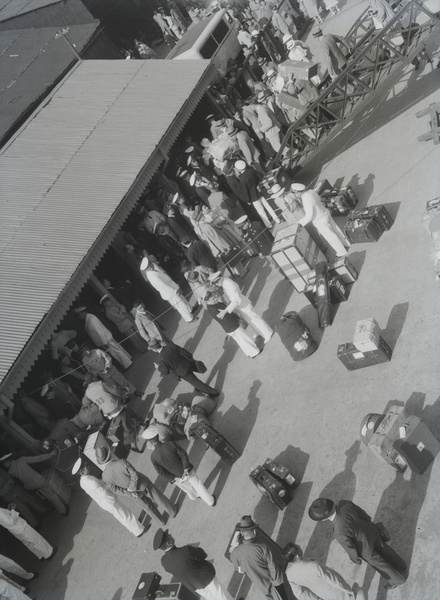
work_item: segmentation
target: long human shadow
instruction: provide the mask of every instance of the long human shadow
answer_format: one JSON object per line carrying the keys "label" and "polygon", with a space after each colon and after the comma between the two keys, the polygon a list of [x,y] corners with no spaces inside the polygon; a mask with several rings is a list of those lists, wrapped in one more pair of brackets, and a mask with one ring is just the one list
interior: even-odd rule
{"label": "long human shadow", "polygon": [[209,314],[203,309],[199,314],[199,319],[195,325],[195,331],[194,335],[188,338],[185,344],[185,348],[189,350],[192,354],[197,354],[196,350],[208,327],[211,321]]}
{"label": "long human shadow", "polygon": [[[256,422],[261,399],[256,395],[262,384],[260,380],[255,380],[252,385],[249,392],[247,405],[241,409],[234,405],[232,406],[218,419],[214,414],[213,423],[215,427],[241,455],[245,448]],[[232,468],[224,460],[220,459],[213,469],[208,475],[204,483],[208,487],[217,479],[213,494],[218,498],[223,490]]]}
{"label": "long human shadow", "polygon": [[[395,552],[397,565],[399,556],[405,561],[409,571],[413,552],[419,516],[426,496],[431,474],[432,465],[422,474],[411,472],[410,479],[406,480],[401,472],[396,472],[395,478],[384,491],[379,502],[373,521],[376,522],[380,521],[384,523],[391,537],[390,545]],[[425,394],[414,392],[405,404],[406,412],[410,415],[414,415],[424,419],[430,426],[429,415],[435,415],[440,418],[440,397],[433,406],[424,408]],[[367,568],[364,581],[363,589],[368,590],[376,572],[371,568]],[[388,593],[383,586],[379,586],[376,600],[384,600],[388,597]],[[404,519],[405,526],[402,528],[402,519]],[[383,583],[387,582],[382,578]]]}
{"label": "long human shadow", "polygon": [[[222,390],[225,380],[228,366],[232,361],[236,354],[239,348],[236,342],[227,336],[225,336],[223,347],[224,350],[211,370],[206,381],[210,386],[215,377],[214,387],[218,390]],[[222,398],[219,398],[218,407],[221,403]]]}
{"label": "long human shadow", "polygon": [[295,291],[295,289],[290,281],[283,278],[275,287],[270,298],[268,307],[262,316],[267,322],[273,324],[272,327],[276,327],[275,326],[281,316],[283,315],[292,295]]}
{"label": "long human shadow", "polygon": [[389,315],[386,327],[382,331],[381,335],[388,345],[394,350],[398,339],[402,331],[406,318],[409,306],[408,301],[400,304],[394,305]]}
{"label": "long human shadow", "polygon": [[[360,441],[356,440],[349,449],[345,452],[346,458],[344,470],[337,474],[323,489],[318,496],[328,498],[336,502],[341,499],[348,500],[352,500],[356,489],[356,477],[353,471],[354,465],[360,453]],[[317,523],[310,539],[304,552],[305,557],[314,559],[319,562],[326,564],[328,556],[330,545],[333,539],[333,529],[331,521],[325,520]]]}
{"label": "long human shadow", "polygon": [[355,194],[358,199],[358,203],[355,209],[360,209],[366,207],[368,203],[368,201],[372,195],[374,190],[374,183],[375,175],[371,173],[366,177],[362,183],[360,183],[360,177],[357,173],[352,175],[351,179],[344,186],[350,186],[353,190]]}

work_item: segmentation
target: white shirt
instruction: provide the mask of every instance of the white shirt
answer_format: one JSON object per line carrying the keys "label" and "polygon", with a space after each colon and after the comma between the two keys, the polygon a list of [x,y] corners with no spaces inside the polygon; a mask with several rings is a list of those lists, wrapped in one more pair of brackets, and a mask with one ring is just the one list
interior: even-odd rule
{"label": "white shirt", "polygon": [[302,193],[302,203],[305,214],[305,217],[300,220],[299,224],[304,225],[303,226],[311,222],[314,222],[318,220],[323,218],[327,218],[329,212],[322,204],[321,199],[317,192],[313,190],[309,190]]}

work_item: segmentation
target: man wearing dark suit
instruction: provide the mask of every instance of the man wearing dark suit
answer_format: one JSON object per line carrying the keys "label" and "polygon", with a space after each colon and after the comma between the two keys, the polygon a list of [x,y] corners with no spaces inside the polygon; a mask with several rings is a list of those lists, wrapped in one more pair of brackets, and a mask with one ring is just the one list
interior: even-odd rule
{"label": "man wearing dark suit", "polygon": [[379,529],[373,524],[369,515],[362,509],[350,501],[342,500],[337,503],[325,498],[318,498],[311,505],[309,509],[309,515],[312,520],[319,521],[327,519],[333,522],[334,535],[354,563],[361,564],[362,559],[380,573],[389,582],[385,585],[385,589],[392,589],[406,582],[406,576],[401,573],[407,568],[402,559],[386,544],[382,541]]}
{"label": "man wearing dark suit", "polygon": [[175,577],[179,581],[202,596],[206,600],[232,600],[231,595],[222,586],[217,579],[216,575],[216,571],[213,565],[207,561],[207,553],[201,548],[188,545],[181,547],[175,547],[174,538],[169,534],[168,530],[159,529],[156,533],[153,542],[153,546],[154,550],[164,550],[164,554],[161,559],[161,563],[164,569]]}
{"label": "man wearing dark suit", "polygon": [[143,438],[149,440],[149,446],[154,448],[151,457],[151,461],[158,474],[162,476],[171,483],[176,485],[186,493],[192,501],[200,497],[204,502],[210,506],[215,506],[216,502],[215,498],[207,489],[197,475],[193,467],[185,450],[174,441],[159,442],[159,429],[153,425],[147,428],[142,435]]}
{"label": "man wearing dark suit", "polygon": [[214,270],[217,270],[217,263],[209,248],[201,241],[192,239],[188,237],[182,237],[180,241],[186,252],[186,257],[192,266],[201,266],[208,267]]}
{"label": "man wearing dark suit", "polygon": [[147,476],[138,472],[127,460],[112,458],[111,453],[111,449],[107,446],[101,446],[96,449],[96,455],[97,463],[103,466],[102,480],[108,487],[110,491],[117,494],[139,498],[152,515],[154,515],[159,522],[163,524],[167,523],[167,518],[162,515],[159,509],[174,517],[177,513],[177,507],[167,499],[165,495],[160,492]]}
{"label": "man wearing dark suit", "polygon": [[157,369],[161,375],[165,376],[171,373],[191,384],[197,390],[211,397],[219,396],[219,392],[215,389],[201,381],[193,372],[205,372],[206,368],[201,361],[196,361],[190,352],[183,348],[171,342],[167,343],[161,343],[156,340],[155,344],[150,344],[149,349],[159,354],[156,363],[158,363]]}

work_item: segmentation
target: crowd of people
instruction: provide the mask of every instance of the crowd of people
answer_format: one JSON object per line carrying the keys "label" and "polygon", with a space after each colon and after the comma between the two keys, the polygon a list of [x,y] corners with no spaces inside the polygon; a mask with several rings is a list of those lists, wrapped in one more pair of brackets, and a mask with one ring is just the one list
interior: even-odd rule
{"label": "crowd of people", "polygon": [[[303,81],[278,67],[285,58],[299,62],[313,59],[309,46],[296,38],[304,20],[322,20],[313,0],[293,2],[289,11],[276,11],[278,3],[251,0],[246,8],[229,7],[237,19],[238,37],[251,66],[240,92],[219,83],[210,91],[219,98],[221,113],[204,115],[203,135],[188,134],[117,238],[114,248],[127,278],[122,279],[109,272],[102,280],[99,300],[89,293],[69,317],[76,328],[61,327],[50,340],[50,359],[38,380],[37,391],[22,390],[17,401],[16,416],[41,437],[43,454],[29,457],[9,453],[0,460],[0,496],[7,508],[0,508],[0,523],[41,559],[50,559],[57,551],[36,530],[40,524],[38,517],[54,507],[60,514],[69,515],[69,504],[53,490],[36,465],[55,465],[58,439],[51,436],[60,420],[69,420],[73,442],[80,445],[92,431],[118,430],[118,440],[127,452],[142,452],[145,439],[151,452],[151,463],[158,474],[181,489],[192,500],[199,498],[213,508],[217,501],[197,475],[184,449],[180,446],[170,417],[182,410],[173,402],[165,420],[155,419],[144,422],[129,406],[129,400],[143,395],[123,372],[131,367],[135,353],[147,356],[163,377],[171,375],[190,384],[198,395],[214,402],[221,392],[197,377],[206,371],[205,364],[169,338],[159,320],[150,310],[146,297],[156,294],[188,323],[197,322],[199,310],[204,310],[250,359],[257,357],[274,335],[272,327],[259,315],[236,281],[244,277],[251,257],[270,258],[273,225],[283,222],[305,228],[312,223],[318,244],[324,239],[331,254],[345,256],[350,244],[321,201],[318,193],[293,180],[281,184],[269,162],[281,149],[284,132],[319,95],[318,87],[327,77],[334,80],[349,59],[350,48],[345,39],[317,31],[325,59],[317,76]],[[364,598],[362,590],[354,591],[340,575],[320,564],[304,560],[299,546],[286,547],[281,563],[267,544],[258,539],[258,528],[250,516],[244,516],[236,527],[241,540],[231,550],[231,560],[240,572],[246,573],[267,598],[286,598],[283,589],[287,579],[298,600]],[[72,472],[79,475],[80,488],[138,538],[149,529],[118,498],[123,495],[137,499],[159,525],[176,516],[179,508],[125,458],[117,458],[106,444],[96,447],[96,461],[103,473],[100,478],[85,456],[76,461]],[[314,520],[332,519],[336,536],[354,562],[366,561],[387,579],[390,589],[405,582],[407,567],[392,554],[367,514],[353,503],[322,498],[311,504],[309,515]],[[163,567],[208,600],[231,600],[202,549],[189,546],[177,548],[170,533],[159,528],[154,537],[154,548],[164,550]],[[186,32],[186,21],[172,2],[168,15],[161,9],[153,15],[166,43],[173,44]],[[34,576],[6,557],[0,555],[0,567],[29,581]],[[17,584],[15,592],[7,588],[14,583],[1,574],[0,591],[7,599],[26,590]],[[201,10],[189,5],[188,10],[193,22],[202,17]],[[340,9],[336,0],[325,0],[325,6],[334,14]],[[151,49],[139,42],[139,53],[147,55]],[[190,419],[194,407],[188,406],[184,424]],[[219,8],[219,3],[212,3],[210,10]]]}

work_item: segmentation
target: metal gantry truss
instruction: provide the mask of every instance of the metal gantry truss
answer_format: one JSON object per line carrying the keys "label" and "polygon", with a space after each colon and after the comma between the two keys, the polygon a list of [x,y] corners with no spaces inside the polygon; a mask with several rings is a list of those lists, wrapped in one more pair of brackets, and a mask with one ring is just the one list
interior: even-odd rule
{"label": "metal gantry truss", "polygon": [[288,158],[290,167],[297,165],[302,158],[319,145],[330,131],[344,119],[349,112],[381,83],[388,76],[395,65],[402,62],[409,63],[424,51],[425,44],[432,30],[440,21],[436,16],[416,0],[408,0],[382,30],[376,30],[367,10],[359,17],[345,37],[351,48],[345,68],[333,82],[327,74],[318,87],[320,95],[288,129],[284,137],[281,148],[273,161],[274,166],[286,163]]}

